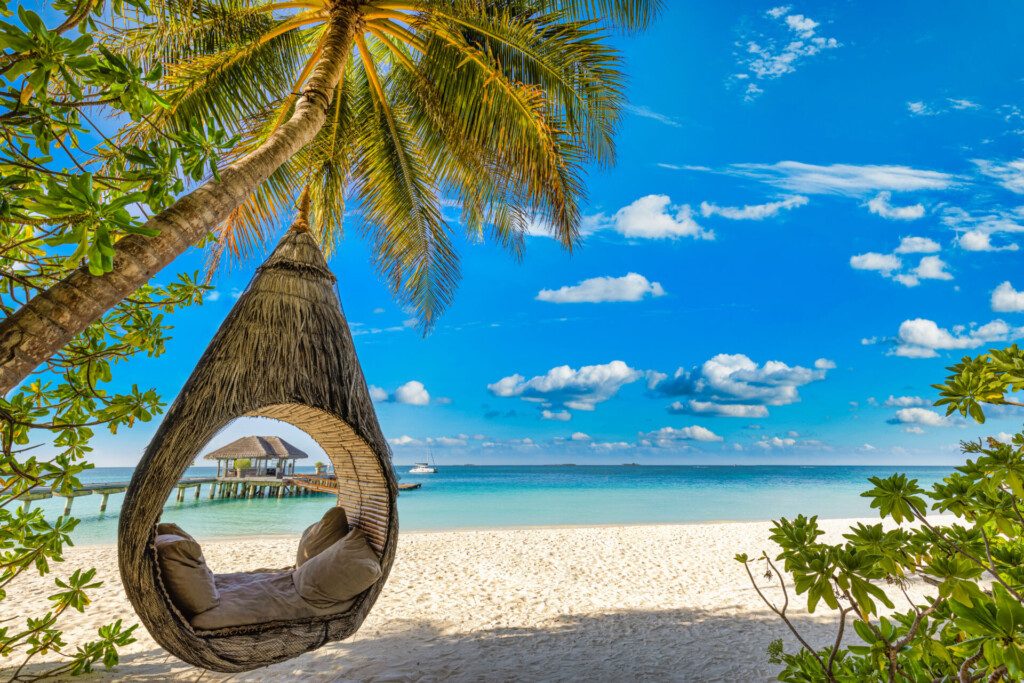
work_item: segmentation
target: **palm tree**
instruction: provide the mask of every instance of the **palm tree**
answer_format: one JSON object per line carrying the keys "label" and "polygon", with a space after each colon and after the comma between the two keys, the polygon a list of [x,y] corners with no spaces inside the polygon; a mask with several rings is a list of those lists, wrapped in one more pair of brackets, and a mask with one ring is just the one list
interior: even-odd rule
{"label": "palm tree", "polygon": [[529,221],[544,221],[567,249],[577,241],[583,168],[589,163],[610,164],[621,99],[621,63],[604,27],[643,28],[656,14],[659,0],[164,0],[154,3],[154,19],[124,32],[125,45],[144,62],[163,62],[169,107],[144,125],[124,134],[131,140],[213,122],[243,137],[235,159],[222,171],[145,224],[157,237],[129,236],[119,242],[113,271],[99,278],[80,270],[36,297],[0,325],[0,391],[8,391],[79,332],[215,228],[224,246],[240,254],[263,242],[275,216],[291,207],[300,188],[308,187],[314,223],[327,246],[341,236],[346,193],[356,198],[378,267],[401,302],[417,307],[427,328],[450,301],[458,275],[458,261],[441,208],[446,200],[459,203],[465,227],[473,237],[490,236],[519,254]]}

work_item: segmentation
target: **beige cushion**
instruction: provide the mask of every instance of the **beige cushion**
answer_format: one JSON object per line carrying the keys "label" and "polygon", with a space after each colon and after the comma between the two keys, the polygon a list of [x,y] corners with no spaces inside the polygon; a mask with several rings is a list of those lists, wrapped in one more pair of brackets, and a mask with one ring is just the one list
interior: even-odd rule
{"label": "beige cushion", "polygon": [[311,558],[317,555],[341,539],[348,533],[349,528],[345,511],[342,507],[333,507],[324,514],[321,520],[308,527],[303,533],[298,548],[296,560],[296,567],[300,567]]}
{"label": "beige cushion", "polygon": [[330,547],[309,560],[295,570],[293,576],[295,587],[302,598],[315,607],[327,607],[354,598],[374,584],[382,575],[379,559],[360,529],[356,528]]}
{"label": "beige cushion", "polygon": [[175,535],[190,540],[195,541],[194,537],[186,532],[178,525],[174,523],[164,522],[156,524],[156,535]]}
{"label": "beige cushion", "polygon": [[162,582],[176,607],[188,618],[215,607],[218,603],[219,597],[214,577],[206,564],[199,544],[193,539],[171,534],[164,534],[156,536],[155,543]]}
{"label": "beige cushion", "polygon": [[209,630],[261,624],[337,614],[347,611],[354,602],[333,603],[327,608],[317,608],[302,599],[296,591],[290,571],[281,572],[217,575],[216,579],[220,594],[220,604],[189,619],[195,629]]}

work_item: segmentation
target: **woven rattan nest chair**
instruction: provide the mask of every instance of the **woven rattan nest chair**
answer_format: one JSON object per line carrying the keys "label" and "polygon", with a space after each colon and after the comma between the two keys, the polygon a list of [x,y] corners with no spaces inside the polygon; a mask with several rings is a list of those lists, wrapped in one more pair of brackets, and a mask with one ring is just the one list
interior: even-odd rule
{"label": "woven rattan nest chair", "polygon": [[[383,437],[331,275],[322,253],[300,217],[261,267],[214,337],[147,448],[130,482],[119,521],[119,566],[125,591],[146,628],[158,643],[175,656],[198,667],[224,672],[246,671],[285,660],[355,633],[378,597],[393,562],[398,530],[396,507],[397,485],[387,443]],[[231,421],[244,415],[278,419],[302,429],[318,442],[332,462],[340,491],[336,503],[345,509],[351,526],[361,528],[382,562],[383,578],[358,597],[350,609],[335,615],[204,632],[193,628],[172,603],[161,579],[154,546],[155,528],[170,492],[207,442]]]}

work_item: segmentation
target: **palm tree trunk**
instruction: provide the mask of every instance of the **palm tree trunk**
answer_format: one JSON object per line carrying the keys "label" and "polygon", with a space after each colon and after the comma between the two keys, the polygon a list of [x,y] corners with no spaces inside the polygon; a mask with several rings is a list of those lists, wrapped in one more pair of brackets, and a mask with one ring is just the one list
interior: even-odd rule
{"label": "palm tree trunk", "polygon": [[311,141],[324,124],[333,93],[351,51],[359,17],[357,1],[335,1],[327,27],[323,50],[289,119],[253,152],[221,171],[219,181],[211,179],[145,223],[145,227],[160,231],[156,237],[128,236],[117,243],[113,270],[100,277],[93,276],[82,266],[50,289],[38,294],[0,324],[0,395],[5,395],[42,363],[63,348],[72,338],[137,289],[218,225],[281,165]]}

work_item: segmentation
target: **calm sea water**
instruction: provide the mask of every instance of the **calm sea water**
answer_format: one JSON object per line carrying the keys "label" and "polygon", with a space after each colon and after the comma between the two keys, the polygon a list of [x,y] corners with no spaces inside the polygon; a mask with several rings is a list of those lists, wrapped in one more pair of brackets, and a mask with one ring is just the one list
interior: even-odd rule
{"label": "calm sea water", "polygon": [[[399,466],[397,471],[404,482],[422,482],[422,489],[404,492],[399,496],[399,513],[402,530],[436,530],[462,528],[693,522],[715,520],[760,520],[805,513],[835,518],[874,515],[860,492],[870,488],[866,478],[904,471],[927,487],[952,471],[945,467],[647,466],[442,466],[434,475],[408,475],[408,466]],[[333,500],[325,495],[281,499],[207,500],[205,487],[202,499],[178,503],[169,499],[163,519],[177,522],[198,537],[296,534],[318,518]],[[82,520],[73,537],[78,544],[109,543],[116,539],[117,518],[124,495],[111,496],[106,513],[99,514],[99,495],[79,497],[73,503],[73,514]],[[120,482],[130,480],[132,468],[97,468],[80,477],[85,482]],[[63,508],[64,499],[50,499],[34,503],[56,514]],[[191,468],[186,476],[213,476],[213,468]]]}

